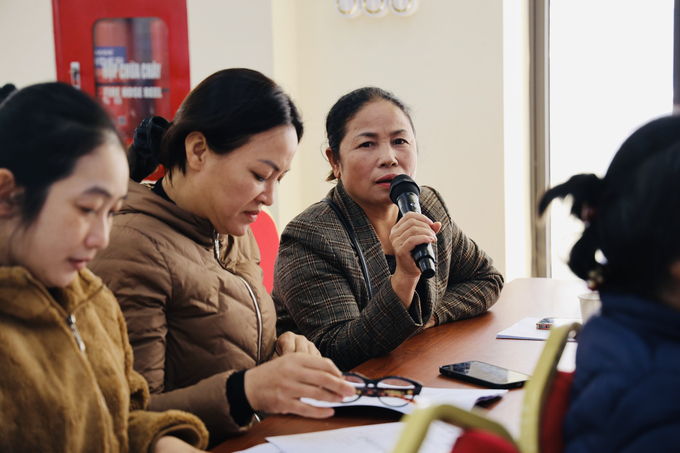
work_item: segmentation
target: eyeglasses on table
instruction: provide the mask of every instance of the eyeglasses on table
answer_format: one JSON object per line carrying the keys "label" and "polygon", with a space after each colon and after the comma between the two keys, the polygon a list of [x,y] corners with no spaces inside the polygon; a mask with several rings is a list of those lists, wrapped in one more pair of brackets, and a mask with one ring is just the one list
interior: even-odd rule
{"label": "eyeglasses on table", "polygon": [[356,394],[343,398],[343,403],[347,403],[355,401],[362,396],[373,397],[379,398],[382,403],[389,406],[396,407],[404,406],[413,401],[414,397],[420,393],[422,388],[422,384],[407,378],[396,376],[387,376],[377,379],[371,379],[357,373],[347,372],[342,374],[346,382],[355,388]]}

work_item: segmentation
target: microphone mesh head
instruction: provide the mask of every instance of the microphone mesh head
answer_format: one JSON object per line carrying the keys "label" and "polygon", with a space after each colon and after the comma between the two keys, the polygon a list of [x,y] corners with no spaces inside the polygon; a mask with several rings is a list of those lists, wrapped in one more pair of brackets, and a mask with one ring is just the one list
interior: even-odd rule
{"label": "microphone mesh head", "polygon": [[399,197],[403,194],[409,192],[416,194],[416,196],[419,196],[420,192],[419,186],[417,184],[410,176],[403,174],[395,177],[391,182],[389,195],[392,202],[396,204]]}

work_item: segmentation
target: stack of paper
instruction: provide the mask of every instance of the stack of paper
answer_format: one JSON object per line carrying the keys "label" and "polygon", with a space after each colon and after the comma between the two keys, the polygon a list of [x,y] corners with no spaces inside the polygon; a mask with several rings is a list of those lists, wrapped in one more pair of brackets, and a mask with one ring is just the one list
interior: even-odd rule
{"label": "stack of paper", "polygon": [[[550,330],[543,330],[537,329],[536,325],[542,318],[527,317],[508,328],[497,334],[496,339],[511,339],[534,340],[547,340],[550,334]],[[572,337],[568,341],[575,341]],[[575,319],[576,322],[581,320]]]}
{"label": "stack of paper", "polygon": [[[267,443],[243,451],[250,453],[316,453],[320,451],[327,453],[345,453],[349,451],[355,451],[363,453],[391,453],[403,430],[404,423],[398,422],[355,427],[293,435],[266,437]],[[305,399],[303,401],[317,406],[334,407],[355,405],[387,407],[403,413],[410,413],[418,407],[433,404],[450,404],[470,410],[477,402],[502,396],[508,390],[472,390],[423,388],[420,395],[415,398],[416,404],[411,403],[398,408],[386,406],[380,402],[378,398],[362,397],[355,402],[334,404]],[[423,453],[449,453],[455,441],[460,434],[460,429],[444,422],[435,422],[431,426],[420,450]]]}

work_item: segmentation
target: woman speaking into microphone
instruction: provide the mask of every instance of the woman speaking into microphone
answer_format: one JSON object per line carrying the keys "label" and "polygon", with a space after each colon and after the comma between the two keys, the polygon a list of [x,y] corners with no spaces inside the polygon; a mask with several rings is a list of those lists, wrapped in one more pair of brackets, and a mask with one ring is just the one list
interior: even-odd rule
{"label": "woman speaking into microphone", "polygon": [[[417,165],[417,149],[413,125],[407,106],[390,92],[374,87],[364,87],[356,90],[340,98],[331,109],[325,122],[329,146],[325,151],[332,168],[327,180],[338,182],[325,199],[311,206],[288,224],[283,232],[275,269],[273,295],[278,315],[277,330],[302,333],[341,369],[348,370],[373,357],[389,353],[411,336],[428,327],[474,316],[486,311],[498,299],[504,279],[493,265],[491,258],[463,233],[453,221],[440,194],[430,187],[418,188],[421,213],[412,211],[401,214],[399,208],[390,198],[391,182],[400,175],[415,177]],[[434,274],[430,279],[421,272],[413,257],[414,249],[422,244],[430,244],[434,255]]]}

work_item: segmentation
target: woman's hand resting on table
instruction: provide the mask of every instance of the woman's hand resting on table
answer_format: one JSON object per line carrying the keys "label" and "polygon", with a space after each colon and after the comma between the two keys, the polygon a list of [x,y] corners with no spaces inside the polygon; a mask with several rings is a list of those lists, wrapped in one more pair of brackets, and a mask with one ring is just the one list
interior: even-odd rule
{"label": "woman's hand resting on table", "polygon": [[302,353],[289,353],[280,357],[248,370],[244,376],[244,387],[246,396],[252,408],[257,411],[264,411],[269,413],[294,414],[314,418],[327,418],[334,414],[333,408],[319,408],[301,402],[300,398],[306,397],[329,402],[341,402],[344,396],[355,395],[355,389],[343,379],[342,374],[331,360]]}
{"label": "woman's hand resting on table", "polygon": [[321,354],[313,343],[308,340],[305,336],[295,334],[289,331],[284,333],[277,338],[276,345],[276,353],[280,356],[290,353],[297,352],[311,355],[321,357]]}
{"label": "woman's hand resting on table", "polygon": [[406,309],[410,307],[415,289],[421,274],[420,270],[416,264],[411,253],[417,245],[433,243],[437,241],[436,235],[442,227],[441,222],[433,222],[424,215],[413,212],[408,212],[395,224],[390,233],[389,239],[393,248],[396,261],[396,269],[390,280],[394,291],[404,305]]}

